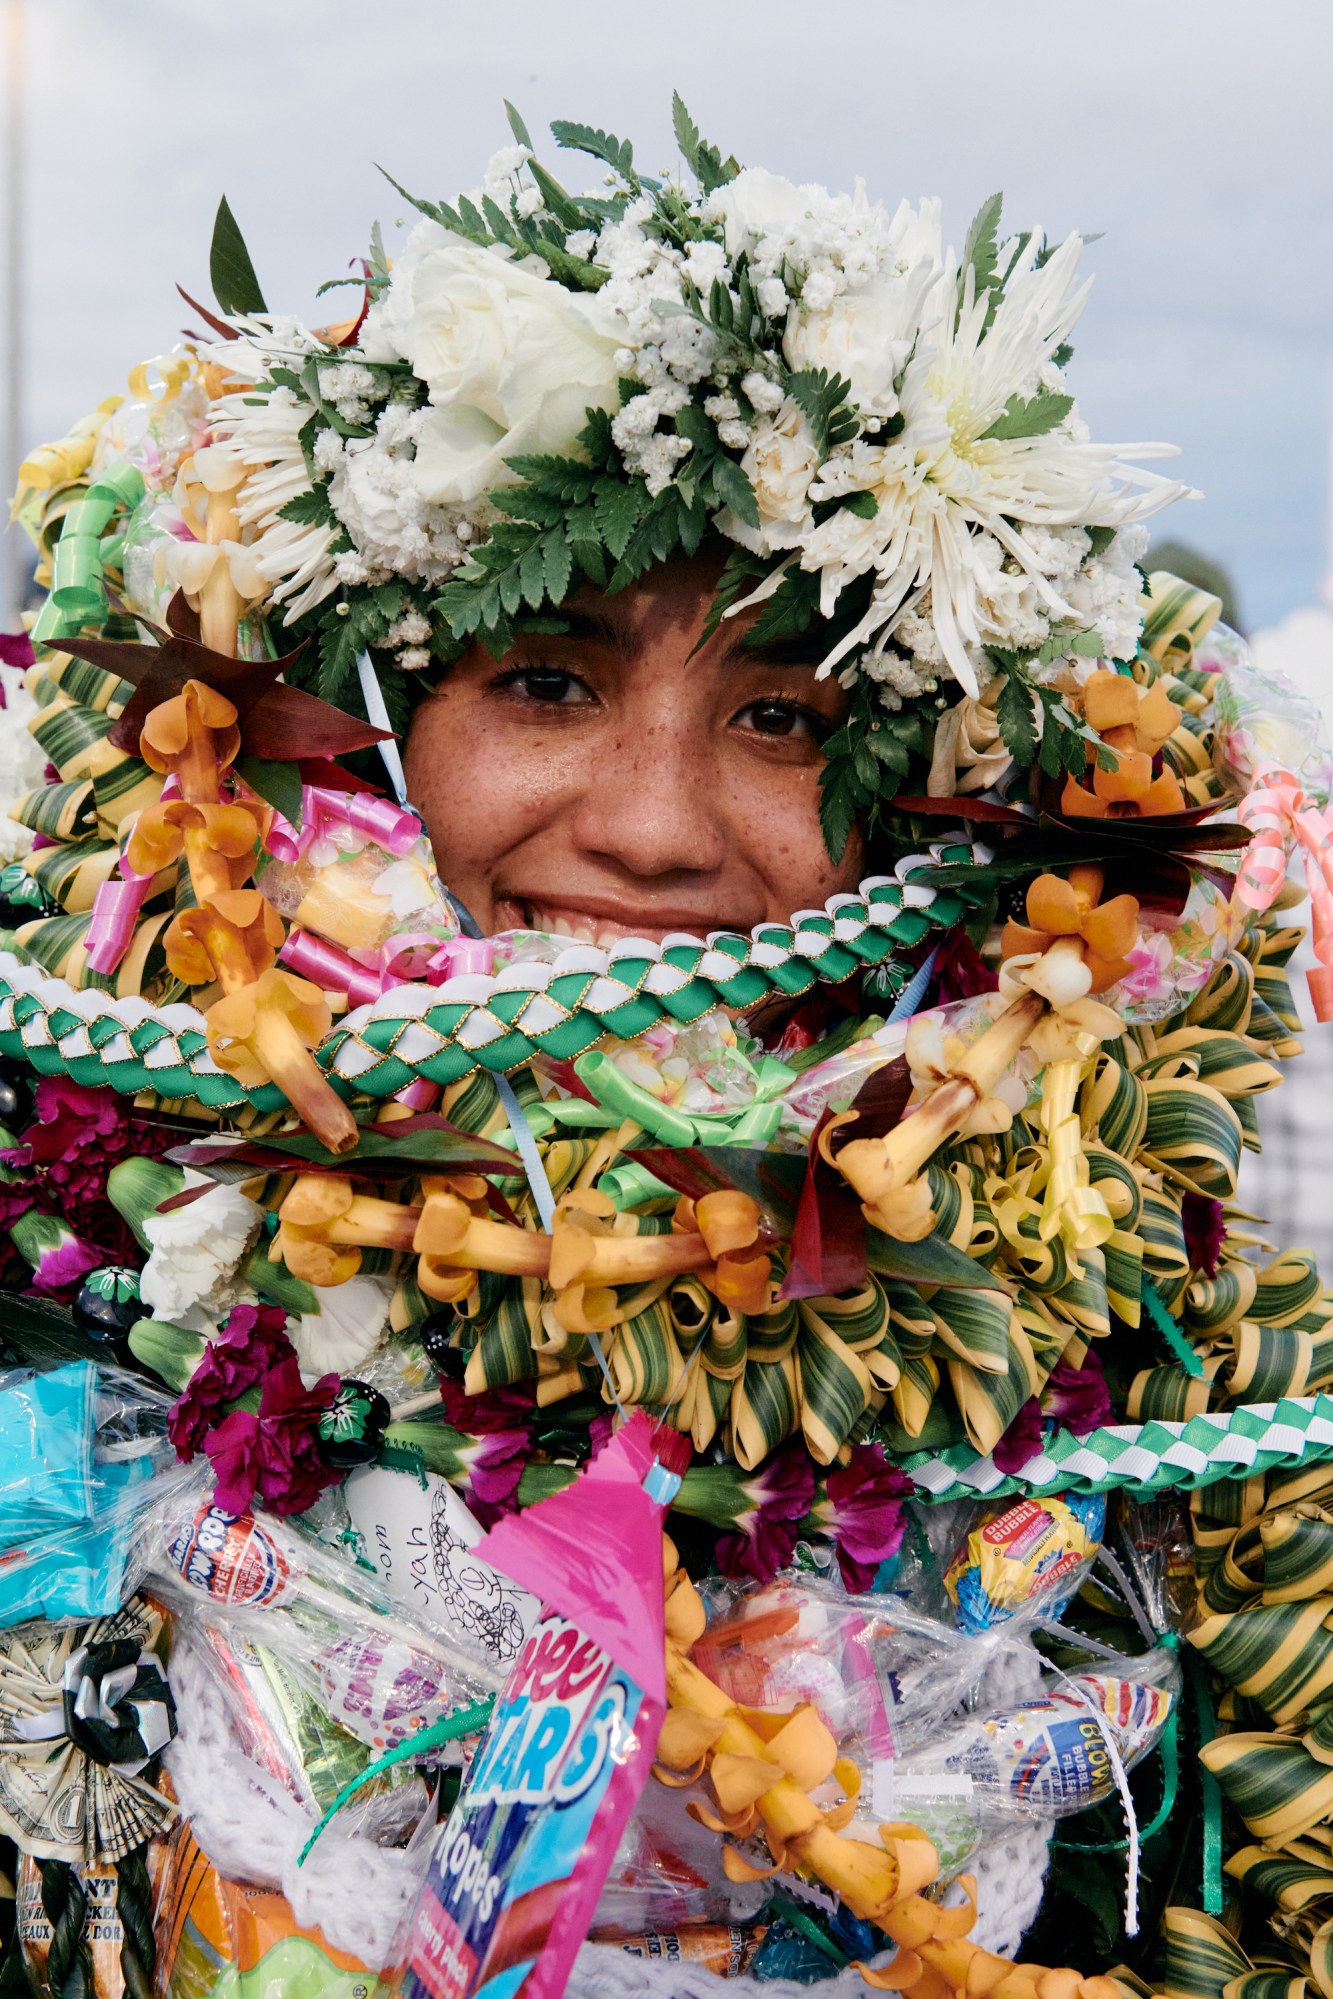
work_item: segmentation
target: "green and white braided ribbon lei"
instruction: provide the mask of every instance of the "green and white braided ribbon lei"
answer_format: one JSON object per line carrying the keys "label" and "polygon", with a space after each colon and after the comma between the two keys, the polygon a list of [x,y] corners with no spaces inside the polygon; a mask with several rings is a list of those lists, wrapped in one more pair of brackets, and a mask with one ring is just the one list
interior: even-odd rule
{"label": "green and white braided ribbon lei", "polygon": [[[718,1006],[749,1009],[777,992],[797,998],[819,984],[839,984],[860,969],[893,968],[896,956],[961,923],[987,891],[933,887],[926,878],[934,868],[990,859],[981,844],[955,840],[899,861],[893,875],[865,880],[857,893],[834,896],[821,911],[799,911],[787,925],[762,924],[749,934],[713,933],[707,941],[677,938],[656,946],[628,938],[608,952],[582,944],[561,952],[554,964],[516,963],[493,975],[463,974],[442,984],[396,986],[339,1022],[315,1053],[341,1095],[386,1098],[420,1078],[445,1086],[481,1070],[505,1075],[539,1054],[571,1060],[608,1033],[632,1040],[667,1020],[689,1025]],[[207,1047],[203,1016],[187,1003],[159,1006],[93,986],[77,989],[0,951],[0,1052],[47,1074],[66,1074],[82,1084],[198,1101],[210,1109],[281,1111],[287,1100],[273,1083],[247,1090],[215,1065]]]}
{"label": "green and white braided ribbon lei", "polygon": [[1306,1398],[1286,1398],[1198,1416],[1187,1422],[1153,1421],[1143,1425],[1108,1426],[1079,1437],[1067,1430],[1056,1431],[1016,1474],[1007,1475],[963,1444],[939,1453],[903,1457],[901,1466],[913,1480],[918,1498],[931,1502],[1049,1494],[1070,1490],[1086,1493],[1132,1487],[1137,1494],[1193,1489],[1225,1479],[1243,1479],[1279,1468],[1333,1459],[1333,1396],[1321,1394]]}

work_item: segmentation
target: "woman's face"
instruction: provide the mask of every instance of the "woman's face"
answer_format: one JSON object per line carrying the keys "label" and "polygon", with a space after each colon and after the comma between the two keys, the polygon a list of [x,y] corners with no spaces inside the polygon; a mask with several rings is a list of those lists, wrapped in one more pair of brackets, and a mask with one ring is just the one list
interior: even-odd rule
{"label": "woman's face", "polygon": [[585,587],[564,610],[568,634],[525,639],[499,662],[477,647],[451,668],[441,690],[419,707],[407,744],[408,793],[424,814],[441,876],[486,932],[529,926],[607,946],[627,934],[658,939],[671,931],[743,930],[814,905],[859,881],[863,849],[855,833],[839,864],[829,859],[819,825],[821,741],[842,719],[846,699],[834,678],[815,680],[816,645],[750,651],[739,644],[751,615],[728,620],[695,652],[712,597],[719,564],[703,558],[660,565],[639,584],[609,598]]}

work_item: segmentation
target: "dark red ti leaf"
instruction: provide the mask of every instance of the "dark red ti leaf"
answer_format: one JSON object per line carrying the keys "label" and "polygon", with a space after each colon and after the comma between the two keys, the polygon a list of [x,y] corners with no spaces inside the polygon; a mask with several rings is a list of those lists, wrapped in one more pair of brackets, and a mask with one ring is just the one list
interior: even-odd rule
{"label": "dark red ti leaf", "polygon": [[864,1283],[866,1276],[865,1238],[866,1229],[859,1199],[845,1180],[821,1156],[817,1141],[831,1114],[825,1110],[810,1140],[806,1172],[792,1234],[792,1258],[780,1295],[784,1299],[815,1297],[853,1289]]}
{"label": "dark red ti leaf", "polygon": [[159,645],[95,639],[62,640],[62,649],[131,683],[136,691],[108,734],[113,746],[133,756],[138,753],[141,730],[151,709],[179,694],[187,680],[196,679],[223,695],[236,706],[244,753],[272,761],[291,761],[305,756],[336,757],[387,739],[390,735],[296,687],[276,684],[279,676],[301,656],[304,646],[277,660],[245,661],[211,650],[199,640],[199,621],[178,590],[168,609],[166,630],[139,619],[158,635]]}

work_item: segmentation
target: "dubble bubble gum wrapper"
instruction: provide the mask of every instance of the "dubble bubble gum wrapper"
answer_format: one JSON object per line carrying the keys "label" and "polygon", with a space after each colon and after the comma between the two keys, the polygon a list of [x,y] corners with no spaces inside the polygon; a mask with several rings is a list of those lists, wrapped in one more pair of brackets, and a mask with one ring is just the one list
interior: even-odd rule
{"label": "dubble bubble gum wrapper", "polygon": [[498,1700],[453,1812],[439,1835],[411,1924],[398,1988],[404,1999],[507,1999],[521,1988],[525,1999],[558,1999],[591,1920],[623,1828],[647,1777],[665,1705],[662,1513],[678,1482],[668,1457],[683,1441],[673,1432],[655,1434],[649,1417],[637,1412],[569,1488],[495,1527],[479,1548],[486,1560],[540,1597],[542,1607]]}

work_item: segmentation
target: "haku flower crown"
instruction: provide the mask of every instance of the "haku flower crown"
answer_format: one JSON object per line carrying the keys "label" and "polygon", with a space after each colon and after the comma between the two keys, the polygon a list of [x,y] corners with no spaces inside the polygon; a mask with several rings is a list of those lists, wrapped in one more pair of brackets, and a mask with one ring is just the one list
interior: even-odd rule
{"label": "haku flower crown", "polygon": [[[356,654],[374,646],[396,721],[405,718],[413,677],[441,670],[476,640],[499,656],[523,633],[547,631],[580,583],[615,592],[656,564],[720,535],[728,547],[714,617],[762,604],[753,641],[809,638],[812,659],[851,688],[850,717],[829,743],[822,809],[827,842],[839,854],[857,815],[876,817],[897,791],[921,790],[943,712],[981,701],[1013,762],[1082,774],[1092,736],[1075,693],[1096,659],[1133,660],[1140,630],[1142,519],[1188,490],[1126,461],[1164,455],[1170,447],[1094,444],[1065,385],[1070,336],[1086,300],[1077,234],[1052,247],[1038,230],[1002,238],[998,195],[982,207],[959,255],[944,247],[938,202],[884,207],[739,166],[703,141],[677,96],[675,132],[690,179],[641,175],[628,141],[558,120],[556,142],[605,163],[601,186],[573,195],[536,159],[525,124],[510,108],[515,143],[491,158],[484,187],[451,203],[408,198],[423,216],[391,267],[375,229],[358,316],[317,333],[268,310],[229,210],[221,210],[212,263],[227,338],[209,351],[211,445],[194,454],[195,477],[239,489],[230,576],[242,595],[317,641],[319,691],[337,702],[354,696]],[[178,542],[169,552],[167,579],[198,589],[196,553]]]}

